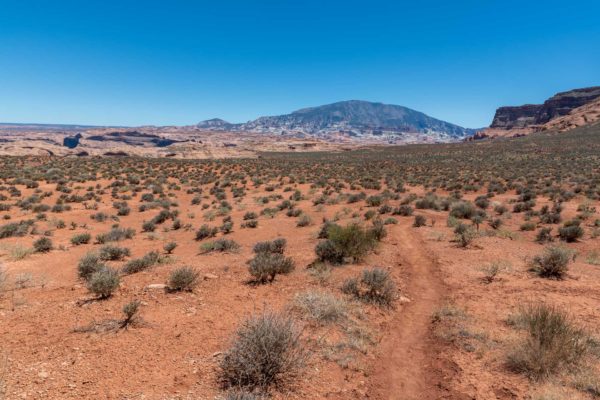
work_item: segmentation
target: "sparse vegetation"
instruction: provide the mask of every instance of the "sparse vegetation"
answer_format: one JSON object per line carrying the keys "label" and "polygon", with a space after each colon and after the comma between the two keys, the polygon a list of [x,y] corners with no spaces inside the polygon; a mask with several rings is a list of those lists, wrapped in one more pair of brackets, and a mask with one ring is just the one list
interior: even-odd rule
{"label": "sparse vegetation", "polygon": [[562,247],[553,246],[545,249],[544,253],[533,258],[533,260],[531,269],[540,276],[546,278],[563,279],[568,270],[568,265],[572,257],[572,251]]}
{"label": "sparse vegetation", "polygon": [[176,269],[171,273],[169,277],[168,286],[171,291],[192,291],[198,285],[199,281],[199,273],[193,268],[184,266]]}
{"label": "sparse vegetation", "polygon": [[351,278],[345,281],[342,287],[342,292],[346,294],[350,295],[359,300],[387,307],[391,306],[396,295],[396,287],[388,271],[378,268],[364,270],[359,278]]}
{"label": "sparse vegetation", "polygon": [[224,388],[246,388],[251,390],[256,389],[264,391],[273,386],[280,386],[292,380],[299,372],[304,363],[306,357],[300,341],[300,331],[291,318],[274,312],[265,311],[261,314],[254,315],[245,320],[237,331],[231,348],[226,351],[220,364],[220,379]]}
{"label": "sparse vegetation", "polygon": [[518,320],[527,335],[508,355],[508,364],[513,370],[525,374],[533,379],[540,379],[547,378],[562,371],[574,368],[580,363],[589,346],[589,339],[585,333],[571,322],[565,312],[555,307],[541,303],[532,305],[522,310]]}

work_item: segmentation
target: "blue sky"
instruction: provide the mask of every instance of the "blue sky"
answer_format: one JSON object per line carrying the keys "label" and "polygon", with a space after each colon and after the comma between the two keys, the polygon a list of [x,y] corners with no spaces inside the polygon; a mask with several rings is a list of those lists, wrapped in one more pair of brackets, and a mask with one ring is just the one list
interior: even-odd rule
{"label": "blue sky", "polygon": [[301,0],[216,1],[49,0],[45,1],[0,0],[0,122],[25,122],[130,125],[153,124],[190,124],[217,116],[238,123],[264,115],[284,114],[299,108],[354,98],[403,105],[469,128],[489,125],[497,106],[539,102],[559,91],[600,84],[600,1],[466,1],[354,1]]}

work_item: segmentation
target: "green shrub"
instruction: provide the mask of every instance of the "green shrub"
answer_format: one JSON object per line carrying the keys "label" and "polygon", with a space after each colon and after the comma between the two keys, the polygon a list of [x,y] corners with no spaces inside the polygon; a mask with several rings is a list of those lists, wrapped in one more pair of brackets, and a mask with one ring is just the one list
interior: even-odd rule
{"label": "green shrub", "polygon": [[218,239],[214,241],[201,244],[200,249],[202,253],[217,252],[222,252],[233,251],[238,250],[240,246],[235,241],[227,239]]}
{"label": "green shrub", "polygon": [[34,223],[34,220],[19,221],[21,222],[10,223],[0,226],[0,239],[12,237],[21,237],[27,234]]}
{"label": "green shrub", "polygon": [[215,237],[219,230],[215,227],[211,227],[206,224],[203,224],[196,233],[196,235],[195,239],[198,241],[208,238],[210,238]]}
{"label": "green shrub", "polygon": [[477,214],[477,210],[473,204],[468,202],[458,202],[453,205],[449,215],[456,218],[463,219],[470,219]]}
{"label": "green shrub", "polygon": [[415,215],[413,225],[413,227],[419,227],[426,226],[426,217],[422,215]]}
{"label": "green shrub", "polygon": [[328,237],[326,241],[319,243],[315,249],[315,251],[320,261],[324,261],[336,264],[342,263],[347,258],[357,261],[363,258],[374,247],[376,242],[373,232],[365,229],[358,224],[353,223],[343,227],[336,225],[330,226],[327,233]]}
{"label": "green shrub", "polygon": [[536,226],[536,224],[532,222],[525,222],[520,226],[520,230],[523,231],[531,231],[535,230]]}
{"label": "green shrub", "polygon": [[366,202],[367,205],[371,207],[377,207],[381,205],[383,201],[383,200],[382,196],[376,195],[371,196],[367,197]]}
{"label": "green shrub", "polygon": [[223,224],[219,229],[224,234],[229,234],[233,229],[233,222],[229,221],[225,222]]}
{"label": "green shrub", "polygon": [[580,226],[581,220],[574,220],[568,222],[564,224],[564,226],[559,228],[559,232],[558,233],[561,240],[568,242],[574,242],[581,238],[584,234],[584,229]]}
{"label": "green shrub", "polygon": [[387,232],[384,223],[381,219],[376,219],[373,221],[373,225],[372,227],[369,231],[368,233],[372,236],[374,240],[378,242],[380,241],[387,236]]}
{"label": "green shrub", "polygon": [[124,315],[124,319],[121,321],[120,326],[122,328],[126,328],[131,325],[136,321],[139,310],[141,303],[139,300],[135,300],[128,303],[123,306],[122,311]]}
{"label": "green shrub", "polygon": [[256,228],[258,225],[258,220],[254,219],[250,219],[252,220],[248,220],[242,223],[241,226],[243,228]]}
{"label": "green shrub", "polygon": [[51,239],[50,239],[46,237],[42,237],[33,242],[33,247],[35,251],[36,252],[41,253],[45,253],[51,251],[53,247],[53,243],[52,243]]}
{"label": "green shrub", "polygon": [[151,251],[145,255],[141,258],[135,259],[129,261],[123,266],[122,270],[123,274],[127,275],[137,273],[150,268],[163,261],[160,255],[157,251]]}
{"label": "green shrub", "polygon": [[100,244],[104,244],[110,242],[120,241],[133,238],[135,234],[135,230],[131,228],[126,228],[128,229],[123,228],[115,227],[117,228],[112,228],[109,232],[97,235],[95,240]]}
{"label": "green shrub", "polygon": [[395,208],[392,212],[393,215],[408,216],[409,216],[413,215],[414,210],[413,209],[410,205],[400,205],[399,207]]}
{"label": "green shrub", "polygon": [[106,264],[102,263],[98,255],[94,253],[86,253],[81,259],[78,264],[78,276],[84,280],[88,280],[94,273],[106,268]]}
{"label": "green shrub", "polygon": [[243,217],[243,219],[244,221],[253,220],[258,218],[258,216],[256,212],[246,212]]}
{"label": "green shrub", "polygon": [[300,331],[289,316],[269,312],[265,312],[259,315],[254,315],[247,319],[237,331],[232,347],[226,351],[219,366],[219,377],[223,388],[236,388],[259,389],[265,392],[269,387],[277,386],[294,378],[303,366],[306,357],[300,342]]}
{"label": "green shrub", "polygon": [[274,253],[283,254],[286,248],[287,242],[285,238],[278,238],[271,241],[257,242],[253,247],[253,252],[257,254],[262,253]]}
{"label": "green shrub", "polygon": [[532,270],[540,276],[546,278],[563,279],[568,270],[568,265],[572,257],[572,252],[568,249],[561,247],[549,247],[545,249],[544,254],[534,257],[532,265]]}
{"label": "green shrub", "polygon": [[167,242],[163,247],[163,248],[167,254],[172,254],[172,253],[175,249],[177,247],[177,243],[175,242]]}
{"label": "green shrub", "polygon": [[261,253],[256,254],[254,258],[249,261],[249,271],[256,283],[261,283],[272,282],[275,278],[277,274],[287,274],[294,270],[295,265],[292,259],[279,253],[259,252]]}
{"label": "green shrub", "polygon": [[176,269],[171,273],[169,277],[168,286],[171,291],[192,291],[198,285],[199,281],[199,273],[193,268],[184,266]]}
{"label": "green shrub", "polygon": [[456,242],[458,242],[460,246],[464,248],[468,247],[477,236],[477,232],[470,226],[460,223],[454,228],[455,238]]}
{"label": "green shrub", "polygon": [[88,280],[88,290],[98,296],[102,299],[110,297],[115,290],[119,287],[120,281],[118,272],[110,268],[107,267],[93,273]]}
{"label": "green shrub", "polygon": [[143,222],[142,227],[142,231],[145,232],[154,232],[156,228],[156,225],[154,221],[150,220],[151,221],[147,221]]}
{"label": "green shrub", "polygon": [[81,233],[79,234],[75,234],[70,240],[72,244],[76,246],[78,245],[87,244],[89,243],[91,239],[91,235],[88,233]]}
{"label": "green shrub", "polygon": [[130,256],[130,250],[127,248],[110,245],[105,245],[100,248],[99,253],[99,258],[104,261],[109,261],[121,260],[126,257]]}
{"label": "green shrub", "polygon": [[553,238],[551,232],[552,232],[552,228],[544,227],[537,232],[535,241],[539,243],[544,243],[553,241]]}

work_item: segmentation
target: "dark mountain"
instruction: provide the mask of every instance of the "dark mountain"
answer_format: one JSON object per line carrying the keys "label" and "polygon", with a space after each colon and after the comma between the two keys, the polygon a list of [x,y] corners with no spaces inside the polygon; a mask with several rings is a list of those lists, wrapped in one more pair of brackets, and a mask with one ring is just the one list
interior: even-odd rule
{"label": "dark mountain", "polygon": [[415,132],[424,133],[434,133],[453,138],[460,138],[471,133],[471,130],[443,121],[431,117],[423,113],[402,106],[354,100],[350,100],[321,106],[302,109],[286,115],[263,117],[239,126],[239,130],[260,131],[275,131],[279,130],[292,131],[299,131],[311,134],[352,131],[356,134],[407,133]]}
{"label": "dark mountain", "polygon": [[202,129],[229,130],[233,128],[235,125],[223,120],[218,118],[213,118],[215,119],[211,119],[203,121],[202,121],[195,126]]}
{"label": "dark mountain", "polygon": [[350,100],[316,107],[301,109],[285,115],[261,117],[253,121],[241,124],[231,124],[220,119],[213,119],[200,122],[196,127],[204,130],[253,132],[279,134],[297,136],[317,136],[325,138],[340,133],[359,138],[363,136],[397,136],[408,135],[417,140],[446,141],[463,138],[474,133],[475,130],[465,128],[440,120],[431,117],[423,113],[402,106],[354,100]]}

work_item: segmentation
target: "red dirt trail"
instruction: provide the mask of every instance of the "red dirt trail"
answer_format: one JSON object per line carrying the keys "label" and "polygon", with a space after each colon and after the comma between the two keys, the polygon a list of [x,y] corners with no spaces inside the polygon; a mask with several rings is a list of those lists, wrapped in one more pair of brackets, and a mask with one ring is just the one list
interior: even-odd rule
{"label": "red dirt trail", "polygon": [[455,372],[450,362],[443,357],[443,346],[434,339],[431,330],[431,316],[443,303],[446,290],[441,278],[437,262],[427,248],[427,244],[414,229],[403,225],[397,246],[399,259],[405,271],[409,302],[399,308],[380,346],[382,358],[373,372],[367,398],[381,400],[451,399],[468,399],[469,397],[450,390],[445,383],[451,379]]}

